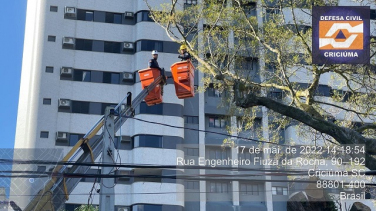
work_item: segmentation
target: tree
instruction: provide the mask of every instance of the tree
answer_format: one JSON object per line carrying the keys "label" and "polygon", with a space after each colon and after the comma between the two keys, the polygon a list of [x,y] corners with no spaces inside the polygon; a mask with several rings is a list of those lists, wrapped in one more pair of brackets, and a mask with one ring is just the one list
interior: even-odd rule
{"label": "tree", "polygon": [[[374,134],[376,127],[375,123],[375,68],[371,65],[316,65],[311,62],[312,51],[311,42],[312,38],[310,25],[311,17],[311,6],[336,5],[336,0],[288,0],[268,1],[264,0],[258,5],[248,0],[202,0],[202,3],[189,5],[177,0],[173,0],[169,3],[152,7],[147,0],[152,19],[167,32],[166,33],[174,42],[187,44],[189,51],[198,63],[198,69],[205,74],[204,87],[211,85],[221,90],[228,90],[228,102],[234,110],[244,112],[249,122],[254,117],[253,113],[261,106],[267,107],[272,118],[273,124],[277,125],[275,132],[293,122],[297,122],[302,130],[309,130],[312,138],[319,135],[321,139],[336,144],[364,144],[366,148],[366,166],[370,169],[376,169],[376,161],[373,155],[376,153],[376,143]],[[329,97],[325,98],[321,92],[326,89],[331,89]],[[326,80],[329,86],[319,85],[322,80]],[[375,53],[373,41],[371,49],[371,58]],[[305,84],[297,82],[305,79]],[[252,68],[257,63],[260,67]]]}

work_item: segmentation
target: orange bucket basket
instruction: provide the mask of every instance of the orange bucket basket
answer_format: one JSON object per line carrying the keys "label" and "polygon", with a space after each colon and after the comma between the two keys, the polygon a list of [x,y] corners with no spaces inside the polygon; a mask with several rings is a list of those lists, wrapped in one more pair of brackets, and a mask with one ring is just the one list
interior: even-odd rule
{"label": "orange bucket basket", "polygon": [[[142,89],[146,88],[148,86],[152,83],[160,76],[160,72],[159,69],[155,68],[150,68],[141,70],[138,71],[142,87]],[[161,93],[161,88],[159,84],[154,88],[154,89],[149,91],[149,94],[145,97],[145,101],[148,106],[154,105],[157,104],[162,103],[163,99]]]}
{"label": "orange bucket basket", "polygon": [[184,61],[175,63],[171,66],[171,70],[174,82],[176,94],[179,99],[183,99],[187,98],[194,97],[194,67],[191,62],[192,61]]}

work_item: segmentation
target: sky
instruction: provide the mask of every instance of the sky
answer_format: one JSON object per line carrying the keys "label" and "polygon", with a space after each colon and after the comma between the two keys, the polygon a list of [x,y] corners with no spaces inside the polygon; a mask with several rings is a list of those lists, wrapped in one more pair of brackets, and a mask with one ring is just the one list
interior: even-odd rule
{"label": "sky", "polygon": [[0,97],[0,130],[2,137],[0,141],[0,148],[13,148],[14,146],[15,133],[17,116],[18,102],[22,61],[23,47],[26,11],[26,4],[27,0],[7,0],[2,2],[2,7],[0,7],[0,38],[1,42],[0,55]]}

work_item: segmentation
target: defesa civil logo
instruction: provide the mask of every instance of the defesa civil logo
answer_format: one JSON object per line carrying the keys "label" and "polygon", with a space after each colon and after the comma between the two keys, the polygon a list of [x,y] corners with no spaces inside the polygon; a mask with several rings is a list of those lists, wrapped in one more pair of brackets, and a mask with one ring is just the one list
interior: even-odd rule
{"label": "defesa civil logo", "polygon": [[312,15],[313,14],[312,22],[313,32],[312,36],[313,40],[313,56],[312,60],[314,64],[369,64],[369,13],[369,7],[313,7]]}

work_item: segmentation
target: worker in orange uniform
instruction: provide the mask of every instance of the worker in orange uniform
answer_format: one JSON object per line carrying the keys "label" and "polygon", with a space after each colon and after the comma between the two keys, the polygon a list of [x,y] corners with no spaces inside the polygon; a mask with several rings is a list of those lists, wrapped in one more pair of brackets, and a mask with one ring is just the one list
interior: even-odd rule
{"label": "worker in orange uniform", "polygon": [[151,68],[155,68],[159,69],[162,76],[163,76],[162,79],[161,84],[160,82],[161,88],[161,93],[163,96],[163,85],[167,84],[166,83],[165,71],[164,68],[160,68],[158,62],[157,63],[158,56],[158,52],[157,50],[153,50],[152,53],[151,52],[153,58],[149,60],[148,67]]}
{"label": "worker in orange uniform", "polygon": [[180,53],[178,57],[179,59],[180,57],[181,61],[186,61],[191,59],[191,55],[190,55],[188,51],[187,53],[187,46],[184,44],[183,43],[180,47],[179,53]]}

